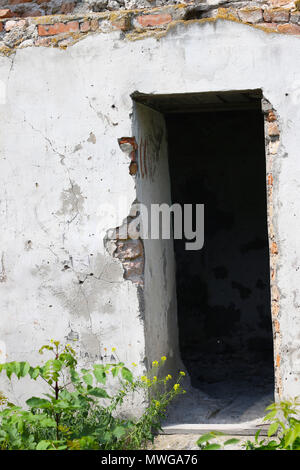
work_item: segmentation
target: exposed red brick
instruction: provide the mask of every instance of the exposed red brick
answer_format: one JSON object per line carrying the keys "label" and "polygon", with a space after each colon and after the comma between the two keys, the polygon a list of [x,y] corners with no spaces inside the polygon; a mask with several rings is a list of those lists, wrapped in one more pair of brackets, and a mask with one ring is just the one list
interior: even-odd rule
{"label": "exposed red brick", "polygon": [[274,324],[274,328],[276,333],[279,333],[280,331],[280,325],[277,319],[275,319]]}
{"label": "exposed red brick", "polygon": [[273,185],[273,178],[272,174],[269,174],[268,177],[268,185],[271,186]]}
{"label": "exposed red brick", "polygon": [[51,1],[52,0],[36,0],[36,3],[40,4],[45,3],[47,3]]}
{"label": "exposed red brick", "polygon": [[289,34],[293,34],[297,35],[300,34],[300,26],[293,24],[279,24],[278,27],[278,32],[283,33]]}
{"label": "exposed red brick", "polygon": [[73,22],[65,23],[56,23],[52,25],[38,25],[38,34],[41,36],[48,36],[69,32],[78,32],[79,30],[79,25],[78,21],[71,21]]}
{"label": "exposed red brick", "polygon": [[172,18],[170,14],[150,14],[148,15],[142,15],[137,17],[137,20],[140,25],[144,27],[148,27],[166,24],[172,21]]}
{"label": "exposed red brick", "polygon": [[123,137],[118,139],[118,142],[121,149],[122,150],[126,152],[127,146],[129,146],[130,153],[130,157],[132,161],[135,161],[136,155],[136,151],[138,147],[138,146],[136,142],[135,137]]}
{"label": "exposed red brick", "polygon": [[272,122],[276,120],[276,116],[274,112],[273,111],[269,111],[269,112],[266,119],[267,119],[268,122]]}
{"label": "exposed red brick", "polygon": [[90,21],[84,21],[84,22],[80,24],[80,31],[83,32],[88,32],[90,29]]}
{"label": "exposed red brick", "polygon": [[3,29],[3,24],[4,23],[0,22],[0,33]]}
{"label": "exposed red brick", "polygon": [[8,18],[13,17],[13,12],[12,14],[11,10],[7,9],[3,9],[1,10],[0,11],[0,18]]}
{"label": "exposed red brick", "polygon": [[133,260],[141,256],[143,256],[143,244],[141,240],[139,239],[131,239],[129,238],[125,240],[118,241],[117,246],[117,250],[115,253],[115,257],[122,260]]}
{"label": "exposed red brick", "polygon": [[290,15],[288,10],[280,9],[276,9],[278,10],[265,10],[264,13],[263,17],[266,22],[280,22],[285,23],[289,21],[289,19]]}
{"label": "exposed red brick", "polygon": [[129,174],[132,175],[136,175],[138,170],[138,167],[137,162],[131,161],[129,168]]}
{"label": "exposed red brick", "polygon": [[278,248],[276,242],[272,242],[271,247],[271,254],[278,254]]}

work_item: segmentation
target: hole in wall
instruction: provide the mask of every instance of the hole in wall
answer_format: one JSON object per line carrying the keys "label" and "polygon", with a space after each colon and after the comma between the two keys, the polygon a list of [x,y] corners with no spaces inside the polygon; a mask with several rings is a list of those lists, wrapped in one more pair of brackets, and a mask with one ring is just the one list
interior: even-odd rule
{"label": "hole in wall", "polygon": [[210,8],[206,5],[201,7],[193,7],[187,10],[183,18],[184,21],[199,19],[201,19],[206,16],[207,12],[207,10]]}

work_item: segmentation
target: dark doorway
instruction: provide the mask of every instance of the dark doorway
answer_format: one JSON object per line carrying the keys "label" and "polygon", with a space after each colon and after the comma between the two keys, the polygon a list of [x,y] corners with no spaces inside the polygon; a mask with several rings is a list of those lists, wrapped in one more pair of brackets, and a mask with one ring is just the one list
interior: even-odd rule
{"label": "dark doorway", "polygon": [[[204,246],[200,251],[186,251],[185,246],[186,240],[174,240],[176,269],[177,311],[181,360],[189,373],[191,384],[186,379],[185,386],[189,391],[169,408],[168,425],[196,424],[205,425],[243,423],[261,418],[265,413],[265,408],[274,398],[273,336],[272,331],[270,297],[270,277],[267,214],[264,120],[261,108],[262,90],[176,94],[145,94],[137,92],[132,95],[135,101],[164,115],[167,130],[169,178],[164,180],[163,171],[160,181],[167,193],[170,185],[173,204],[204,204],[205,219]],[[146,129],[144,138],[161,142],[159,131],[154,133],[156,116],[152,113],[144,125]],[[151,183],[143,182],[143,190],[150,193],[149,199],[153,198]],[[153,147],[153,161],[157,159],[161,152],[160,144]],[[148,133],[147,128],[151,123],[152,132]],[[177,355],[177,344],[172,345]]]}
{"label": "dark doorway", "polygon": [[258,102],[257,109],[234,109],[230,106],[217,110],[188,113],[166,114],[168,137],[172,203],[203,203],[205,207],[205,246],[199,251],[185,251],[185,240],[175,240],[176,275],[179,333],[181,357],[190,375],[192,385],[215,398],[225,398],[255,390],[259,393],[273,393],[273,343],[270,301],[269,256],[267,221],[266,183],[264,129],[264,119]]}

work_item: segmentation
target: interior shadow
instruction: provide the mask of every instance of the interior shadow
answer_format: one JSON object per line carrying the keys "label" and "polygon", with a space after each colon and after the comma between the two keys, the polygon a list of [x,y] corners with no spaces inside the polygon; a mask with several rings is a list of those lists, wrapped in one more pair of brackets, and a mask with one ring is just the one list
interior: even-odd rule
{"label": "interior shadow", "polygon": [[251,417],[258,416],[273,397],[274,384],[273,343],[270,300],[269,257],[267,219],[264,123],[260,109],[224,110],[220,111],[166,114],[168,139],[172,202],[182,204],[204,204],[205,218],[205,239],[203,248],[198,251],[186,251],[185,240],[174,240],[180,349],[182,359],[190,375],[192,386],[202,392],[216,404],[209,419],[231,422],[239,421],[246,410],[252,409]]}

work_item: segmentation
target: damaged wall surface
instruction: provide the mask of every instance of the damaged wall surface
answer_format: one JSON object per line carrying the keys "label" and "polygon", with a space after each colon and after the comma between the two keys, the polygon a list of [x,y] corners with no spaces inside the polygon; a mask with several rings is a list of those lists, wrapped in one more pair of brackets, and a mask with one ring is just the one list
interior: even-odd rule
{"label": "damaged wall surface", "polygon": [[[300,251],[298,232],[300,228],[299,181],[300,72],[299,39],[293,36],[272,34],[240,24],[219,20],[215,22],[179,23],[160,38],[148,34],[140,41],[132,41],[117,30],[111,30],[106,34],[92,34],[66,49],[43,47],[26,47],[0,58],[1,102],[0,131],[1,177],[1,257],[0,302],[1,306],[0,341],[6,346],[6,360],[28,360],[33,363],[37,360],[36,349],[50,338],[65,340],[76,339],[82,365],[98,360],[111,360],[111,348],[117,346],[118,357],[128,364],[138,363],[137,372],[145,371],[146,350],[155,350],[156,338],[144,335],[151,318],[145,319],[146,305],[142,314],[141,283],[125,277],[122,257],[114,256],[116,245],[105,242],[108,230],[121,227],[137,197],[141,174],[129,175],[130,160],[118,143],[123,136],[136,137],[138,156],[141,151],[137,125],[133,121],[134,106],[130,95],[134,92],[165,94],[215,91],[260,89],[276,111],[280,128],[280,144],[271,148],[272,172],[272,235],[276,241],[277,270],[272,279],[272,300],[276,305],[273,312],[274,335],[280,338],[275,352],[278,375],[278,395],[283,396],[297,395],[299,391],[300,357],[299,349],[300,335],[299,307]],[[29,383],[26,390],[16,382],[9,393],[20,402],[31,392]],[[166,340],[164,354],[168,357],[172,346]],[[167,310],[172,299],[170,294],[162,304]],[[149,269],[145,247],[145,279]],[[119,208],[115,218],[109,207]],[[150,290],[143,300],[150,302]],[[145,182],[151,176],[144,173]]]}
{"label": "damaged wall surface", "polygon": [[[9,17],[36,17],[46,15],[85,14],[92,12],[115,11],[119,10],[152,9],[156,7],[160,8],[165,6],[180,5],[187,6],[188,10],[187,19],[198,18],[217,14],[217,10],[218,6],[227,7],[240,10],[239,17],[245,21],[255,22],[263,20],[267,22],[278,21],[282,23],[289,21],[289,10],[291,7],[295,10],[294,2],[287,0],[268,0],[262,1],[246,0],[210,0],[202,1],[197,0],[193,1],[167,0],[0,0],[0,18]],[[269,7],[277,9],[274,13],[268,13]],[[294,24],[299,21],[294,17]]]}

